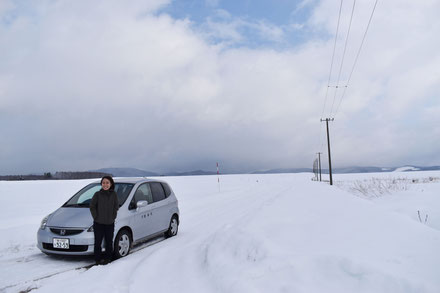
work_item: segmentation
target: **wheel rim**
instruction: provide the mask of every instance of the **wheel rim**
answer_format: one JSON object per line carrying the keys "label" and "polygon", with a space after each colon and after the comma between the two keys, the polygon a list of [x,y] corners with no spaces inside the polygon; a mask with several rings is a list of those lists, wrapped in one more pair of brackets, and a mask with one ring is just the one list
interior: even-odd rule
{"label": "wheel rim", "polygon": [[177,220],[174,217],[171,221],[170,226],[170,230],[172,236],[173,234],[173,236],[177,234],[178,226]]}
{"label": "wheel rim", "polygon": [[119,239],[118,245],[118,249],[119,253],[121,256],[125,256],[128,254],[130,245],[130,240],[128,235],[127,234],[123,234]]}

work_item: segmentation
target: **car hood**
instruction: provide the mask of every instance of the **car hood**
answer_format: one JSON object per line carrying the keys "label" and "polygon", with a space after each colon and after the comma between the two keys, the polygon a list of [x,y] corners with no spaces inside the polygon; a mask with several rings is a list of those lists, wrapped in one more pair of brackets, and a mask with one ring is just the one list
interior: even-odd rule
{"label": "car hood", "polygon": [[90,227],[93,223],[93,219],[89,208],[65,207],[61,207],[54,212],[48,219],[47,226],[52,227],[69,227],[86,228]]}

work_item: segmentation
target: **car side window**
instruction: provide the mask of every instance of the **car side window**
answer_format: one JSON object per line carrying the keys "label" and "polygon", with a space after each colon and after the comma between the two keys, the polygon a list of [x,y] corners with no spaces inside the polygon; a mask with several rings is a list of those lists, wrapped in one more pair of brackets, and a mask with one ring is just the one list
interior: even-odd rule
{"label": "car side window", "polygon": [[115,185],[115,191],[117,194],[119,205],[120,206],[122,206],[126,200],[129,194],[133,187],[133,184],[117,183]]}
{"label": "car side window", "polygon": [[162,200],[166,198],[164,189],[163,189],[162,185],[158,182],[150,182],[150,186],[152,191],[153,197],[153,202],[157,202]]}
{"label": "car side window", "polygon": [[131,202],[130,203],[130,209],[132,209],[136,208],[136,203],[141,200],[148,201],[148,203],[152,203],[153,201],[152,193],[148,184],[145,183],[145,184],[140,185],[136,191]]}

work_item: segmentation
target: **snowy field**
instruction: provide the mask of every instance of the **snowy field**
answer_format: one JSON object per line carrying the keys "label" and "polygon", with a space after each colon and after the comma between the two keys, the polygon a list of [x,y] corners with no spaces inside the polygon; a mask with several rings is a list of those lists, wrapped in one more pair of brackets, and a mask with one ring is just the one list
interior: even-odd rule
{"label": "snowy field", "polygon": [[128,256],[105,266],[95,266],[89,269],[83,268],[94,261],[90,258],[66,258],[45,256],[36,247],[36,233],[42,218],[56,209],[83,186],[94,180],[54,181],[0,182],[0,292],[177,292],[181,293],[210,292],[240,293],[249,292],[338,292],[387,292],[439,293],[440,286],[440,172],[396,172],[392,173],[334,175],[335,185],[311,181],[312,174],[240,175],[223,175],[218,186],[216,176],[170,177],[164,178],[173,188],[179,200],[181,219],[179,234],[175,237],[142,247]]}

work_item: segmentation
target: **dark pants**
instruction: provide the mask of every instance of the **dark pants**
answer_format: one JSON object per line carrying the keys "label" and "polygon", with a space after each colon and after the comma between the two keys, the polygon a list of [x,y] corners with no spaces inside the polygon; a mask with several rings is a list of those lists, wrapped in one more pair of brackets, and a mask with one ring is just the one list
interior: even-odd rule
{"label": "dark pants", "polygon": [[102,240],[105,239],[105,254],[104,258],[110,260],[112,259],[113,247],[114,224],[107,225],[94,222],[94,235],[95,239],[94,248],[94,255],[97,262],[103,259],[102,254]]}

